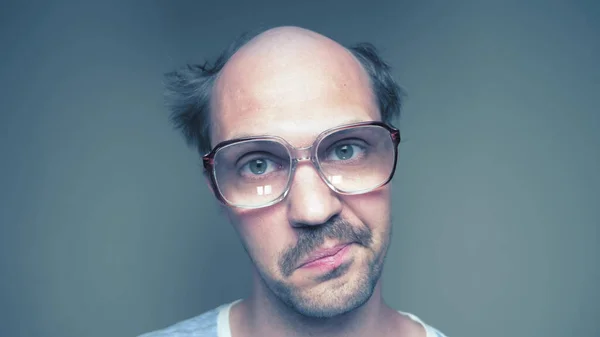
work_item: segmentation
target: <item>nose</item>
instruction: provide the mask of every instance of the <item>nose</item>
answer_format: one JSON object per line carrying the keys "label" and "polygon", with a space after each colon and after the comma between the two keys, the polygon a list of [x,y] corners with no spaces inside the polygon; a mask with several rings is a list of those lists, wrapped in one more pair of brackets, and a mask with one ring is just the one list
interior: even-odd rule
{"label": "nose", "polygon": [[342,209],[342,203],[338,194],[331,190],[321,178],[315,168],[310,163],[303,163],[297,167],[287,199],[288,217],[290,224],[294,227],[315,226],[324,224],[330,219],[338,215]]}

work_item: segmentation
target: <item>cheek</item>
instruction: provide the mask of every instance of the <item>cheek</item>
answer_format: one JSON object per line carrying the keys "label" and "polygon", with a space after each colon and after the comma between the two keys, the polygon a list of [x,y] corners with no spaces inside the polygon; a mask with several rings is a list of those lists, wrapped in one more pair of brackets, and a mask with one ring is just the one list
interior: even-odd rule
{"label": "cheek", "polygon": [[345,200],[347,206],[352,214],[359,221],[369,228],[373,234],[373,244],[372,248],[376,251],[380,251],[389,245],[391,234],[391,214],[390,191],[389,187],[384,187],[370,193],[361,195],[351,196]]}
{"label": "cheek", "polygon": [[391,195],[389,186],[387,186],[366,194],[346,197],[345,203],[350,209],[354,216],[373,231],[374,236],[379,237],[388,233],[391,225]]}
{"label": "cheek", "polygon": [[274,269],[283,251],[293,243],[291,232],[285,217],[281,215],[277,207],[271,207],[266,209],[247,211],[249,210],[227,210],[228,217],[242,241],[252,260],[262,269]]}

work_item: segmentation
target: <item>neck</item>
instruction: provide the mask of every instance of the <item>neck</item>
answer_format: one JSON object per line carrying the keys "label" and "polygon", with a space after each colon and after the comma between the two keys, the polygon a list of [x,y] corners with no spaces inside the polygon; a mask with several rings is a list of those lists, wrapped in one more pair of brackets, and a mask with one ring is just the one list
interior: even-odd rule
{"label": "neck", "polygon": [[277,298],[264,283],[260,277],[254,274],[254,284],[251,295],[232,309],[231,323],[234,331],[245,331],[236,335],[267,336],[329,336],[333,337],[340,336],[385,336],[393,327],[397,313],[384,303],[381,293],[381,281],[378,282],[370,299],[361,306],[347,313],[330,318],[314,318],[300,315]]}

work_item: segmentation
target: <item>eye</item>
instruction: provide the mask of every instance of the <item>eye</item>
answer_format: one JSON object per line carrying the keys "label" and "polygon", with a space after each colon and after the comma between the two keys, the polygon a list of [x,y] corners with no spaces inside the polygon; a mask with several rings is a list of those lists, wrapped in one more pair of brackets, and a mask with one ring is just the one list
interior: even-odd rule
{"label": "eye", "polygon": [[363,147],[353,144],[339,144],[331,149],[327,156],[327,160],[340,161],[344,161],[354,159],[357,157],[363,157],[365,150]]}
{"label": "eye", "polygon": [[250,160],[241,167],[240,170],[241,175],[246,176],[256,176],[265,175],[271,173],[282,166],[277,164],[271,160],[264,158],[256,158],[251,160]]}

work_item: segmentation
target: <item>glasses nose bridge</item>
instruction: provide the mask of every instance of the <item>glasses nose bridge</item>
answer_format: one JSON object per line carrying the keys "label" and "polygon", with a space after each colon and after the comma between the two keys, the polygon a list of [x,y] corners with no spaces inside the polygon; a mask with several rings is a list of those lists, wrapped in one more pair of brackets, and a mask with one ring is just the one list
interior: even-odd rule
{"label": "glasses nose bridge", "polygon": [[291,188],[292,182],[295,178],[297,166],[303,162],[310,162],[312,168],[315,172],[325,184],[331,188],[329,184],[325,179],[321,170],[320,166],[317,161],[317,157],[316,148],[317,144],[316,143],[309,146],[299,148],[291,147],[290,151],[292,155],[292,170],[290,178],[289,187],[287,188]]}
{"label": "glasses nose bridge", "polygon": [[310,146],[298,148],[293,148],[291,152],[292,152],[292,158],[295,163],[303,162],[305,161],[309,161],[314,162],[313,153],[313,145]]}

